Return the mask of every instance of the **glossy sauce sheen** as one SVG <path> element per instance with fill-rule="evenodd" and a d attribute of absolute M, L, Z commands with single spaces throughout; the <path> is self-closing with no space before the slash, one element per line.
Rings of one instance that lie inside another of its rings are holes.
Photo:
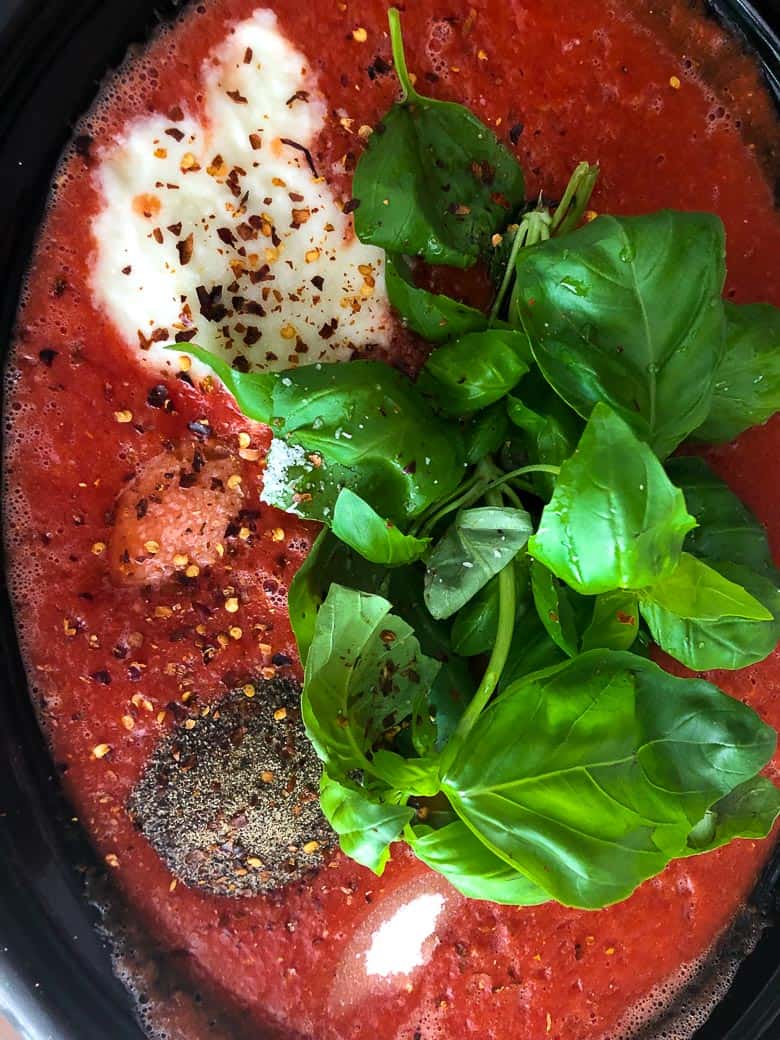
<path fill-rule="evenodd" d="M 172 444 L 191 455 L 208 425 L 213 442 L 236 452 L 239 432 L 250 432 L 253 448 L 267 448 L 268 431 L 251 428 L 219 389 L 205 393 L 179 377 L 165 381 L 173 411 L 155 405 L 153 373 L 138 366 L 105 316 L 94 310 L 87 287 L 90 245 L 86 227 L 100 204 L 89 175 L 97 148 L 139 112 L 197 108 L 197 80 L 202 60 L 235 19 L 249 16 L 256 3 L 236 0 L 195 9 L 175 32 L 154 44 L 144 64 L 88 124 L 59 178 L 59 192 L 42 233 L 21 318 L 9 397 L 7 516 L 13 591 L 34 696 L 75 809 L 126 896 L 154 936 L 259 1023 L 277 1023 L 281 1035 L 321 1040 L 479 1038 L 598 1040 L 614 1030 L 631 1009 L 709 948 L 748 894 L 771 845 L 750 840 L 672 867 L 620 905 L 592 914 L 554 906 L 519 910 L 466 901 L 401 851 L 380 879 L 340 857 L 310 882 L 272 898 L 230 899 L 207 896 L 176 884 L 125 814 L 126 798 L 152 748 L 178 717 L 202 708 L 263 668 L 296 674 L 296 656 L 285 612 L 286 589 L 313 536 L 313 528 L 259 504 L 260 464 L 237 460 L 249 536 L 227 538 L 225 556 L 193 578 L 149 590 L 110 583 L 107 551 L 117 496 L 143 463 Z M 465 102 L 506 140 L 513 126 L 530 193 L 559 194 L 576 160 L 600 161 L 603 173 L 592 206 L 620 214 L 670 207 L 714 209 L 727 223 L 730 297 L 739 302 L 780 301 L 780 228 L 766 171 L 749 139 L 777 142 L 773 113 L 750 62 L 737 56 L 718 29 L 682 4 L 640 17 L 630 5 L 581 0 L 572 16 L 561 5 L 515 0 L 416 0 L 408 3 L 403 26 L 409 62 L 425 92 Z M 315 158 L 322 169 L 359 152 L 361 140 L 338 121 L 374 125 L 397 89 L 381 62 L 390 60 L 383 2 L 309 4 L 276 0 L 280 26 L 308 57 L 332 110 Z M 720 472 L 767 525 L 775 552 L 780 551 L 780 424 L 777 420 L 711 455 Z M 780 727 L 780 658 L 714 680 Z M 407 940 L 417 920 L 416 943 L 384 964 L 374 935 L 406 905 L 413 913 L 395 920 Z M 348 176 L 333 174 L 337 188 L 349 197 Z M 240 601 L 235 614 L 224 609 L 229 598 Z"/>

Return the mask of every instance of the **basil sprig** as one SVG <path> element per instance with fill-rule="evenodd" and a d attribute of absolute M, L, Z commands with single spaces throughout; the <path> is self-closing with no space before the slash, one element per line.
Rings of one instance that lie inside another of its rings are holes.
<path fill-rule="evenodd" d="M 647 658 L 652 641 L 693 670 L 739 668 L 766 658 L 780 640 L 780 584 L 763 527 L 700 458 L 666 458 L 687 436 L 724 441 L 774 414 L 779 404 L 778 311 L 766 305 L 739 307 L 723 303 L 724 235 L 716 216 L 668 211 L 634 218 L 602 216 L 578 229 L 599 170 L 579 163 L 557 207 L 523 203 L 522 175 L 513 157 L 467 109 L 418 95 L 406 68 L 397 11 L 390 11 L 391 39 L 403 95 L 371 137 L 355 173 L 356 229 L 362 240 L 386 248 L 386 292 L 399 320 L 434 347 L 417 382 L 375 362 L 307 366 L 281 373 L 241 373 L 191 344 L 186 349 L 218 375 L 246 415 L 269 424 L 275 434 L 265 473 L 264 500 L 325 524 L 289 589 L 289 615 L 305 670 L 302 703 L 307 734 L 323 764 L 321 803 L 347 856 L 381 874 L 398 839 L 466 896 L 522 906 L 553 900 L 589 909 L 621 900 L 673 859 L 703 853 L 739 837 L 765 837 L 780 812 L 780 790 L 760 773 L 773 754 L 777 737 L 754 712 L 702 679 L 672 678 Z M 419 262 L 467 265 L 486 259 L 497 291 L 488 314 L 416 284 Z"/>

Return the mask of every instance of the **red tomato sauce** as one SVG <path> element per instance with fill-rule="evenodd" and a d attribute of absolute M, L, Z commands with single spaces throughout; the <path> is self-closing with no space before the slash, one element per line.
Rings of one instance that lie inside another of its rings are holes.
<path fill-rule="evenodd" d="M 237 463 L 249 533 L 227 539 L 224 556 L 192 578 L 149 589 L 111 584 L 107 557 L 117 496 L 144 463 L 172 445 L 192 454 L 209 426 L 211 439 L 235 451 L 247 430 L 255 448 L 266 449 L 270 435 L 247 424 L 221 390 L 168 379 L 169 406 L 158 407 L 149 391 L 159 381 L 140 367 L 89 293 L 89 223 L 100 202 L 90 176 L 96 151 L 137 114 L 195 104 L 200 64 L 234 20 L 251 14 L 256 0 L 214 0 L 158 40 L 84 127 L 58 178 L 55 199 L 41 234 L 21 315 L 9 382 L 6 523 L 13 595 L 34 698 L 74 808 L 131 907 L 161 947 L 172 950 L 251 1022 L 277 1024 L 281 1035 L 333 1040 L 491 1037 L 518 1040 L 598 1040 L 617 1028 L 627 1012 L 709 949 L 747 897 L 772 843 L 741 840 L 720 851 L 675 865 L 619 905 L 592 914 L 552 905 L 522 910 L 466 901 L 401 850 L 380 879 L 340 856 L 312 880 L 274 897 L 216 898 L 177 884 L 125 813 L 127 797 L 154 745 L 180 719 L 261 673 L 297 674 L 297 660 L 285 608 L 287 588 L 315 533 L 312 527 L 259 503 L 261 465 L 250 460 Z M 647 15 L 640 4 L 580 0 L 575 9 L 524 0 L 408 0 L 403 23 L 409 63 L 427 93 L 464 102 L 515 147 L 527 174 L 529 194 L 559 195 L 576 160 L 600 161 L 602 173 L 592 205 L 595 210 L 632 214 L 666 206 L 716 210 L 728 231 L 728 296 L 739 302 L 765 300 L 780 305 L 780 224 L 767 171 L 778 146 L 775 116 L 754 68 L 716 26 L 681 2 Z M 282 28 L 310 60 L 333 113 L 318 146 L 318 167 L 358 157 L 361 140 L 338 123 L 344 111 L 356 126 L 375 123 L 394 97 L 383 2 L 305 4 L 273 0 Z M 719 471 L 766 524 L 775 550 L 780 550 L 780 420 L 710 454 Z M 411 899 L 424 893 L 445 895 L 435 934 L 419 952 L 424 965 L 389 977 L 365 974 L 363 956 L 381 922 Z M 712 678 L 780 728 L 780 657 L 753 668 Z"/>

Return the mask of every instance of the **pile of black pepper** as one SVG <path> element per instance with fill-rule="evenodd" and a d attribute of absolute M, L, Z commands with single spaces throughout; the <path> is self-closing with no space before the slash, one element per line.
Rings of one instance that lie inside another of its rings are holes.
<path fill-rule="evenodd" d="M 321 766 L 303 728 L 300 712 L 300 686 L 291 680 L 276 679 L 244 685 L 213 705 L 210 711 L 186 718 L 158 745 L 129 799 L 128 812 L 177 879 L 187 885 L 221 895 L 247 896 L 274 890 L 301 879 L 322 865 L 337 841 L 321 810 L 318 795 Z"/>

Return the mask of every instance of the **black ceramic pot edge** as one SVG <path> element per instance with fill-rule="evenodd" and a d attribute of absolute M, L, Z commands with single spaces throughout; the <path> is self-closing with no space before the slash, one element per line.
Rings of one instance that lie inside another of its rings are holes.
<path fill-rule="evenodd" d="M 26 690 L 7 590 L 0 574 L 0 1011 L 30 1040 L 144 1040 L 129 997 L 112 973 L 109 952 L 97 936 L 98 914 L 84 898 L 83 872 L 101 869 L 59 792 L 58 779 L 43 743 Z M 0 0 L 0 229 L 0 348 L 7 349 L 23 275 L 55 163 L 71 134 L 73 121 L 90 106 L 106 69 L 120 64 L 130 43 L 143 41 L 160 19 L 174 15 L 180 4 L 174 0 L 129 3 L 100 0 Z M 768 928 L 697 1040 L 771 1040 L 780 1031 L 780 926 Z M 767 0 L 759 5 L 764 16 L 743 0 L 710 0 L 709 7 L 760 59 L 769 88 L 780 106 L 780 40 L 769 24 L 780 26 L 779 0 Z M 762 912 L 775 917 L 780 909 L 780 856 L 774 857 L 753 897 Z"/>

